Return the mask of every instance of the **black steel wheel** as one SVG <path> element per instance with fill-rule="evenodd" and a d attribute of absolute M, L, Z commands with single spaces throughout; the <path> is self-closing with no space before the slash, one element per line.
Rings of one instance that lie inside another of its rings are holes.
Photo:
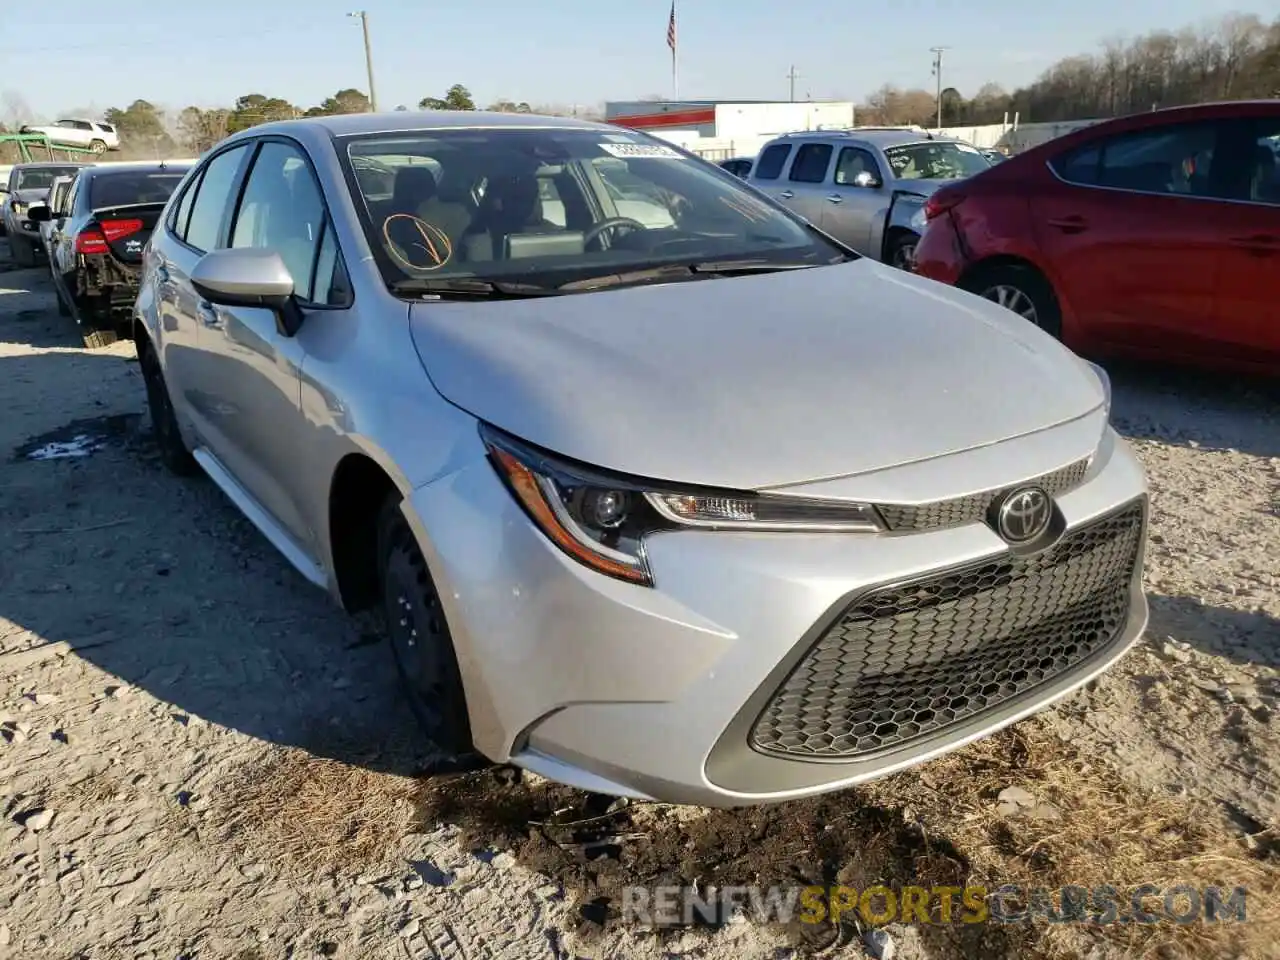
<path fill-rule="evenodd" d="M 407 699 L 422 729 L 443 757 L 430 768 L 432 773 L 456 772 L 493 766 L 491 761 L 474 751 L 461 676 L 444 608 L 424 557 L 400 507 L 400 496 L 393 495 L 384 503 L 379 516 L 379 573 L 388 640 Z"/>

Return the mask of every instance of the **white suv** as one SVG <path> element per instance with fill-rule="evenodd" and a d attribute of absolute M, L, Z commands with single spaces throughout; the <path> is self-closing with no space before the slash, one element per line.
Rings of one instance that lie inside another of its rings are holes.
<path fill-rule="evenodd" d="M 23 126 L 20 132 L 46 135 L 50 143 L 90 148 L 96 153 L 119 149 L 120 145 L 118 133 L 114 126 L 106 122 L 75 118 L 63 118 L 48 126 Z"/>

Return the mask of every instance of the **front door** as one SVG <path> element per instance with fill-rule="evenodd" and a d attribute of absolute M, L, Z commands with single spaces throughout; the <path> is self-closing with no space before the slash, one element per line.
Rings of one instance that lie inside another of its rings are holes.
<path fill-rule="evenodd" d="M 286 336 L 277 329 L 277 314 L 264 308 L 212 306 L 199 328 L 201 384 L 223 443 L 222 465 L 305 551 L 315 556 L 315 532 L 309 527 L 300 498 L 299 464 L 306 463 L 301 404 L 301 374 L 306 338 Z M 227 246 L 272 250 L 279 254 L 293 278 L 295 295 L 305 314 L 312 303 L 314 274 L 322 242 L 334 247 L 319 186 L 301 147 L 289 140 L 264 140 L 248 172 L 239 206 L 231 217 Z"/>
<path fill-rule="evenodd" d="M 825 192 L 821 228 L 862 255 L 879 259 L 881 231 L 873 228 L 882 224 L 887 212 L 888 202 L 885 196 L 884 174 L 872 153 L 863 147 L 846 146 L 841 148 L 834 167 L 832 187 Z"/>
<path fill-rule="evenodd" d="M 1213 348 L 1217 293 L 1226 240 L 1237 231 L 1238 205 L 1223 200 L 1223 166 L 1217 154 L 1222 125 L 1214 121 L 1165 125 L 1117 135 L 1084 146 L 1053 164 L 1061 182 L 1036 194 L 1030 203 L 1035 239 L 1054 270 L 1059 289 L 1072 308 L 1088 340 L 1140 352 L 1158 343 L 1164 352 L 1195 356 Z"/>

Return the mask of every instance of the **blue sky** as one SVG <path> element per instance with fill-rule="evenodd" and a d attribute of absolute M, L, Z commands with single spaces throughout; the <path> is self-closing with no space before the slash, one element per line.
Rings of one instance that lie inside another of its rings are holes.
<path fill-rule="evenodd" d="M 1280 14 L 1280 3 L 1221 0 L 1074 0 L 1067 4 L 1013 0 L 879 0 L 844 4 L 821 0 L 678 0 L 680 96 L 691 98 L 786 98 L 788 67 L 797 66 L 797 97 L 860 99 L 883 83 L 932 88 L 930 46 L 947 45 L 943 80 L 969 95 L 988 79 L 1011 88 L 1028 81 L 1061 56 L 1092 51 L 1107 37 L 1194 25 L 1231 11 L 1256 12 L 1268 20 Z M 100 0 L 9 1 L 0 28 L 0 91 L 20 93 L 39 116 L 79 107 L 99 110 L 143 97 L 168 107 L 225 104 L 251 91 L 280 96 L 307 107 L 344 86 L 366 87 L 359 21 L 345 15 L 362 0 L 174 0 L 166 3 L 105 3 Z M 670 0 L 558 0 L 540 3 L 495 0 L 453 4 L 434 0 L 363 0 L 369 13 L 379 107 L 410 104 L 461 81 L 482 105 L 499 98 L 568 105 L 638 98 L 672 91 L 670 55 L 664 39 Z"/>

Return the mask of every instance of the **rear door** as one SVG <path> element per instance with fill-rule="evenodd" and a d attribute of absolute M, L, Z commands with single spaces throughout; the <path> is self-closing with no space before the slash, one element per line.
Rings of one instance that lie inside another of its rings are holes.
<path fill-rule="evenodd" d="M 781 178 L 788 165 L 793 146 L 790 141 L 780 141 L 769 145 L 764 148 L 748 178 L 748 182 L 774 199 L 785 203 L 788 198 L 783 197 L 782 193 L 790 193 L 786 184 Z"/>
<path fill-rule="evenodd" d="M 828 187 L 829 174 L 834 160 L 834 147 L 830 141 L 818 140 L 799 143 L 793 155 L 785 176 L 786 186 L 777 194 L 794 212 L 816 226 L 821 226 Z"/>
<path fill-rule="evenodd" d="M 1231 178 L 1231 196 L 1236 201 L 1234 226 L 1224 251 L 1217 301 L 1216 330 L 1223 352 L 1236 359 L 1273 365 L 1280 363 L 1280 113 L 1232 122 L 1228 154 L 1238 175 Z"/>
<path fill-rule="evenodd" d="M 1225 169 L 1218 154 L 1224 125 L 1216 120 L 1156 125 L 1088 142 L 1049 162 L 1058 182 L 1039 190 L 1031 199 L 1033 230 L 1060 292 L 1072 308 L 1087 339 L 1129 351 L 1197 355 L 1213 349 L 1217 294 L 1227 239 L 1237 233 L 1239 205 L 1225 199 Z"/>
<path fill-rule="evenodd" d="M 206 252 L 221 247 L 232 207 L 234 190 L 249 154 L 249 144 L 241 143 L 212 155 L 187 185 L 164 228 L 163 242 L 152 245 L 153 269 L 157 291 L 157 310 L 163 366 L 176 413 L 194 430 L 198 443 L 218 455 L 226 443 L 217 428 L 219 420 L 216 407 L 202 383 L 199 329 L 214 318 L 212 307 L 197 294 L 189 281 L 192 269 Z"/>
<path fill-rule="evenodd" d="M 873 153 L 862 146 L 841 146 L 833 170 L 831 188 L 825 192 L 821 228 L 859 253 L 876 259 L 880 258 L 879 240 L 880 232 L 872 229 L 874 225 L 883 220 L 888 206 L 884 193 L 885 174 Z"/>

